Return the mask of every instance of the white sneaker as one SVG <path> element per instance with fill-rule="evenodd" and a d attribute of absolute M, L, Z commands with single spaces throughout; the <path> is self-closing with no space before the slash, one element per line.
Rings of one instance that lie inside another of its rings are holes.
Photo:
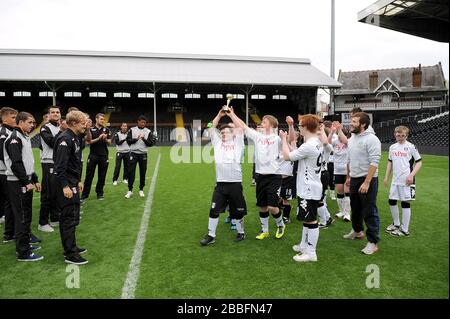
<path fill-rule="evenodd" d="M 317 262 L 317 257 L 315 254 L 314 256 L 307 253 L 302 253 L 304 254 L 298 254 L 294 256 L 293 255 L 293 259 L 297 262 Z"/>
<path fill-rule="evenodd" d="M 361 250 L 361 252 L 367 255 L 371 255 L 375 253 L 379 250 L 377 245 L 373 243 L 368 242 L 364 249 Z"/>
<path fill-rule="evenodd" d="M 132 192 L 130 191 L 128 191 L 125 196 L 125 198 L 129 199 L 130 198 L 132 197 Z"/>
<path fill-rule="evenodd" d="M 5 222 L 5 217 L 3 216 L 1 217 L 0 218 L 0 224 L 6 223 Z"/>
<path fill-rule="evenodd" d="M 302 254 L 306 253 L 306 249 L 302 248 L 301 248 L 300 244 L 298 245 L 293 245 L 292 248 L 294 251 L 300 254 Z"/>
<path fill-rule="evenodd" d="M 334 215 L 338 218 L 343 218 L 345 215 L 345 213 L 343 212 L 339 212 Z"/>
<path fill-rule="evenodd" d="M 48 232 L 49 233 L 54 231 L 54 229 L 48 224 L 44 225 L 38 225 L 38 230 L 45 232 Z"/>
<path fill-rule="evenodd" d="M 53 227 L 58 227 L 59 226 L 59 222 L 50 222 L 50 226 Z"/>
<path fill-rule="evenodd" d="M 330 192 L 330 197 L 332 200 L 336 200 L 335 192 L 333 191 Z"/>
<path fill-rule="evenodd" d="M 405 231 L 399 228 L 397 228 L 391 232 L 389 233 L 393 236 L 401 237 L 405 236 L 409 236 L 410 234 L 409 232 L 405 232 Z"/>
<path fill-rule="evenodd" d="M 392 232 L 393 231 L 394 231 L 399 228 L 400 227 L 398 227 L 393 224 L 392 224 L 388 226 L 385 231 L 388 233 Z"/>
<path fill-rule="evenodd" d="M 318 228 L 321 229 L 325 229 L 329 227 L 325 224 L 319 223 L 319 224 Z"/>
<path fill-rule="evenodd" d="M 128 184 L 128 180 L 124 179 L 123 182 L 124 184 Z"/>
<path fill-rule="evenodd" d="M 351 220 L 351 218 L 350 213 L 349 215 L 348 213 L 344 215 L 343 220 L 346 222 L 350 222 Z"/>
<path fill-rule="evenodd" d="M 355 239 L 363 239 L 365 235 L 364 234 L 363 232 L 358 233 L 356 232 L 352 229 L 349 233 L 343 236 L 344 239 L 354 240 Z"/>
<path fill-rule="evenodd" d="M 141 197 L 145 197 L 145 194 L 143 190 L 140 190 L 139 193 L 140 198 Z"/>
<path fill-rule="evenodd" d="M 113 186 L 117 186 L 118 184 L 118 182 L 117 181 L 113 181 Z"/>

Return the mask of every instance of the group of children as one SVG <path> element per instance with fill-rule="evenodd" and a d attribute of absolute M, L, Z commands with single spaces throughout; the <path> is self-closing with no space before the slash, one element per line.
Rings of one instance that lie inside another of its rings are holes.
<path fill-rule="evenodd" d="M 351 213 L 349 163 L 349 140 L 355 135 L 361 135 L 357 128 L 351 127 L 351 132 L 338 122 L 323 121 L 318 117 L 311 114 L 299 116 L 298 132 L 294 126 L 294 121 L 290 116 L 286 117 L 288 132 L 278 131 L 278 121 L 274 116 L 266 115 L 256 130 L 249 127 L 230 109 L 226 111 L 220 110 L 209 129 L 214 151 L 217 183 L 212 196 L 208 227 L 208 233 L 199 243 L 204 246 L 214 243 L 220 213 L 229 210 L 232 222 L 236 225 L 237 235 L 235 241 L 242 241 L 245 237 L 243 217 L 248 213 L 242 187 L 242 170 L 241 165 L 245 146 L 244 134 L 255 147 L 255 165 L 256 205 L 259 209 L 261 231 L 257 234 L 256 239 L 263 240 L 270 237 L 269 218 L 271 214 L 276 223 L 275 238 L 281 239 L 285 232 L 286 224 L 290 222 L 291 200 L 296 197 L 298 202 L 296 218 L 303 223 L 302 237 L 299 244 L 292 247 L 297 254 L 292 258 L 298 262 L 318 261 L 316 251 L 320 228 L 325 229 L 334 221 L 326 206 L 326 195 L 331 174 L 334 181 L 339 212 L 335 216 L 348 222 L 352 220 Z M 420 156 L 413 144 L 406 141 L 409 130 L 405 127 L 397 127 L 394 134 L 398 142 L 389 148 L 389 161 L 384 181 L 386 187 L 391 173 L 394 172 L 389 199 L 393 221 L 386 231 L 395 236 L 409 236 L 410 201 L 414 199 L 414 177 L 421 167 Z M 367 166 L 375 164 L 378 173 L 378 163 L 381 153 L 381 145 L 377 137 L 372 138 L 377 161 L 369 156 Z M 368 233 L 369 244 L 361 252 L 371 254 L 378 250 L 376 242 L 371 245 Z M 367 123 L 363 125 L 363 132 L 375 136 L 372 127 Z M 353 110 L 352 116 L 368 119 L 367 115 L 359 110 Z M 343 238 L 353 239 L 362 238 L 353 228 L 351 233 Z M 397 200 L 402 202 L 403 218 L 400 224 Z M 219 126 L 219 121 L 227 115 L 232 122 Z M 376 201 L 377 185 L 369 184 Z M 372 227 L 364 217 L 359 213 L 357 218 L 365 221 L 368 229 Z M 333 159 L 333 171 L 328 172 L 331 155 Z M 362 145 L 353 145 L 354 151 L 367 151 L 358 149 Z M 360 161 L 353 159 L 353 167 L 358 167 Z M 373 171 L 370 177 L 375 183 L 377 178 Z M 364 186 L 362 182 L 360 192 L 367 193 L 368 189 L 361 191 Z M 376 205 L 373 210 L 379 219 Z M 359 177 L 351 177 L 356 181 Z"/>

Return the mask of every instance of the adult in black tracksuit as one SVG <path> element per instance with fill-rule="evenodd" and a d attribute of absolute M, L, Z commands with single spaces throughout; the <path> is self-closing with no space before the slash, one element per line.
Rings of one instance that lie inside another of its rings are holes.
<path fill-rule="evenodd" d="M 105 114 L 99 113 L 96 116 L 96 125 L 88 131 L 86 141 L 90 146 L 90 152 L 87 163 L 86 174 L 83 193 L 82 194 L 82 200 L 88 199 L 96 167 L 98 166 L 98 178 L 96 187 L 97 199 L 103 200 L 104 194 L 103 190 L 108 167 L 108 147 L 111 143 L 111 134 L 109 129 L 104 127 Z"/>
<path fill-rule="evenodd" d="M 32 212 L 33 189 L 39 192 L 41 187 L 34 169 L 34 158 L 30 138 L 28 135 L 34 127 L 34 119 L 31 114 L 24 112 L 20 112 L 17 116 L 16 121 L 17 125 L 4 143 L 4 155 L 10 204 L 15 218 L 15 235 L 17 257 L 19 261 L 35 261 L 43 259 L 43 257 L 33 253 L 33 251 L 39 249 L 30 245 L 31 230 Z"/>
<path fill-rule="evenodd" d="M 1 205 L 0 209 L 4 214 L 5 226 L 3 238 L 3 242 L 6 243 L 10 242 L 14 240 L 14 217 L 13 213 L 11 209 L 7 187 L 6 167 L 4 161 L 4 143 L 11 133 L 16 125 L 17 110 L 7 107 L 5 107 L 0 110 L 0 116 L 2 120 L 2 125 L 0 129 L 0 189 Z"/>
<path fill-rule="evenodd" d="M 72 111 L 67 114 L 66 119 L 68 129 L 58 135 L 55 141 L 53 157 L 55 168 L 58 207 L 60 211 L 60 232 L 66 263 L 81 265 L 88 262 L 79 255 L 87 251 L 86 249 L 77 247 L 75 234 L 76 228 L 79 224 L 80 212 L 80 194 L 83 190 L 83 185 L 81 181 L 81 174 L 82 170 L 80 136 L 86 130 L 86 116 L 81 111 Z"/>
<path fill-rule="evenodd" d="M 56 190 L 54 187 L 55 183 L 53 154 L 53 150 L 55 138 L 60 132 L 59 122 L 61 118 L 60 108 L 57 106 L 51 106 L 49 109 L 49 122 L 44 125 L 41 129 L 40 134 L 41 145 L 42 149 L 41 154 L 42 180 L 41 205 L 39 219 L 39 224 L 38 229 L 45 232 L 54 232 L 52 226 L 57 226 L 59 222 L 59 213 L 56 204 Z"/>
<path fill-rule="evenodd" d="M 145 127 L 147 121 L 144 116 L 140 116 L 137 122 L 137 126 L 131 128 L 128 133 L 127 138 L 127 142 L 130 147 L 130 165 L 128 187 L 129 190 L 125 196 L 126 198 L 130 198 L 132 195 L 133 186 L 134 182 L 137 164 L 139 163 L 140 177 L 139 194 L 141 197 L 145 197 L 143 190 L 145 183 L 145 178 L 147 166 L 147 148 L 153 146 L 156 142 L 156 138 L 149 129 Z"/>
<path fill-rule="evenodd" d="M 113 178 L 113 184 L 116 185 L 119 178 L 122 160 L 124 165 L 123 176 L 123 182 L 128 183 L 129 167 L 130 148 L 126 140 L 127 138 L 127 134 L 128 128 L 126 123 L 122 123 L 120 130 L 114 136 L 114 142 L 116 146 L 116 160 L 114 173 Z"/>

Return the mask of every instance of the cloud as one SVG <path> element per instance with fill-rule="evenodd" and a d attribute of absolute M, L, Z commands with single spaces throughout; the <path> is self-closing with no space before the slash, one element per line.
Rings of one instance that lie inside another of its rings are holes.
<path fill-rule="evenodd" d="M 117 51 L 140 51 L 149 52 L 248 55 L 310 58 L 315 66 L 328 74 L 330 66 L 330 0 L 310 1 L 281 0 L 276 2 L 267 0 L 253 1 L 231 0 L 224 1 L 196 0 L 123 1 L 113 0 L 39 0 L 4 0 L 0 16 L 0 48 L 63 49 Z M 442 62 L 445 74 L 448 79 L 448 45 L 357 22 L 357 13 L 376 0 L 346 0 L 336 2 L 336 69 L 348 70 L 388 68 L 421 64 L 426 65 Z"/>

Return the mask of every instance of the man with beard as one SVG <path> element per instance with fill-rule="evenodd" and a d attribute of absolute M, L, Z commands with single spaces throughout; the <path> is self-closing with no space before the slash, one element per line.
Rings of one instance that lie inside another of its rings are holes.
<path fill-rule="evenodd" d="M 376 204 L 376 200 L 378 189 L 378 167 L 381 156 L 381 145 L 380 141 L 373 132 L 368 130 L 370 123 L 370 119 L 368 115 L 363 112 L 352 114 L 352 118 L 350 127 L 352 136 L 348 141 L 349 164 L 347 169 L 348 174 L 346 182 L 350 187 L 350 198 L 352 214 L 351 220 L 353 228 L 349 234 L 343 236 L 346 239 L 360 239 L 364 238 L 364 221 L 367 227 L 366 233 L 368 242 L 362 253 L 369 255 L 378 252 L 379 230 L 379 221 L 378 210 Z"/>

